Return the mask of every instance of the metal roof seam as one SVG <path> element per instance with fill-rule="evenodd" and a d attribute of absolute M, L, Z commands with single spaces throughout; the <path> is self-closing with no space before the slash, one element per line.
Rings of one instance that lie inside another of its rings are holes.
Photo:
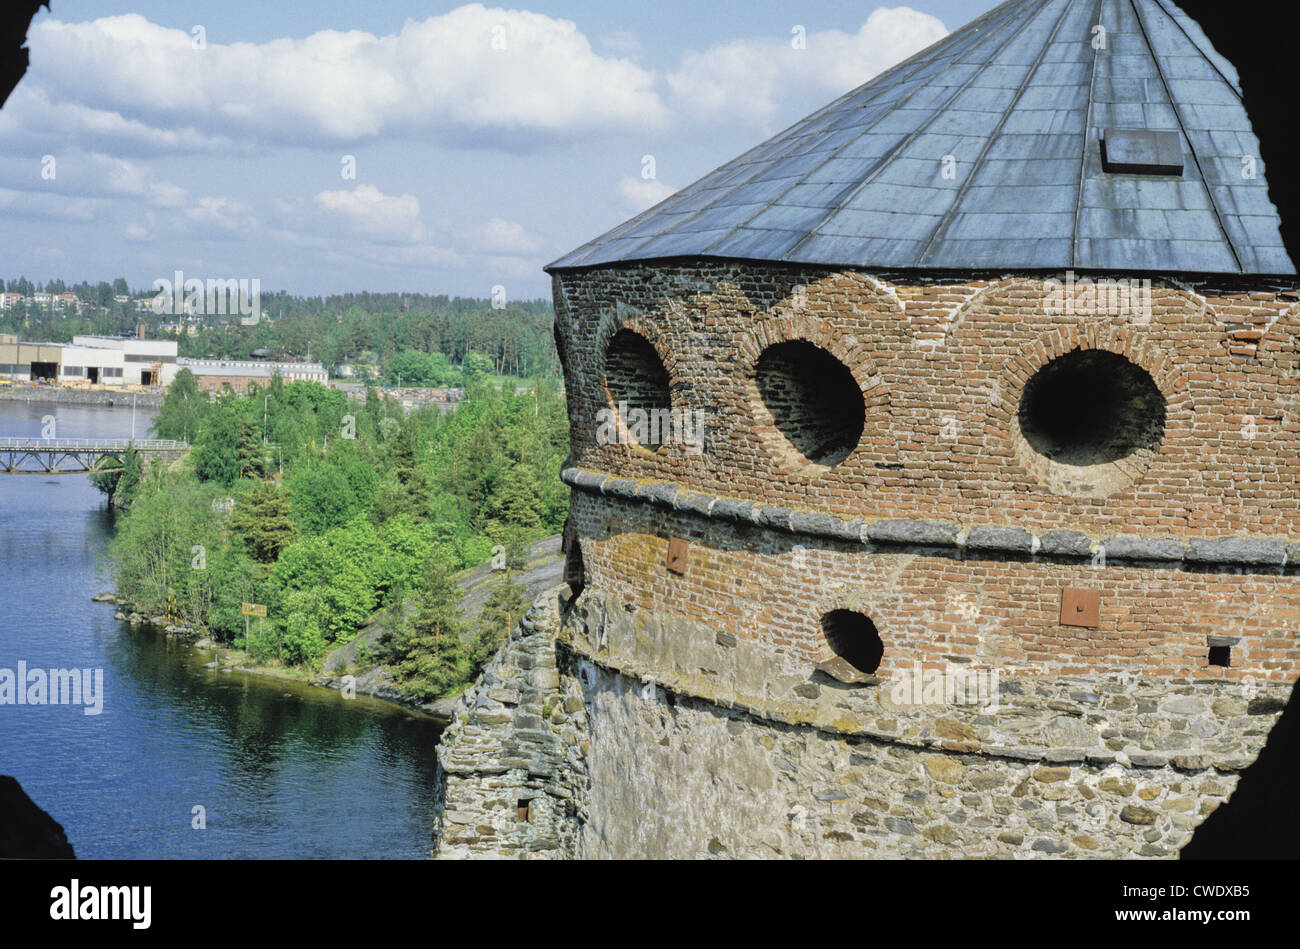
<path fill-rule="evenodd" d="M 810 169 L 801 177 L 783 191 L 779 197 L 783 197 L 796 187 L 807 182 L 810 175 L 823 168 L 863 135 L 878 124 L 881 120 L 911 100 L 915 95 L 927 87 L 920 86 L 915 90 L 908 94 L 890 113 L 886 113 L 864 128 L 858 135 L 843 144 L 822 162 L 818 165 Z M 818 228 L 842 209 L 844 203 L 851 198 L 853 193 L 865 186 L 869 181 L 873 180 L 873 174 L 869 173 L 864 181 L 841 190 L 833 201 L 835 208 L 823 216 L 822 221 L 815 225 L 802 240 L 786 250 L 783 260 L 813 234 Z M 726 234 L 720 237 L 705 248 L 702 253 L 706 254 L 713 248 L 733 235 L 767 210 L 774 204 L 774 200 L 752 215 L 744 222 L 735 226 Z M 919 132 L 918 130 L 905 138 L 894 146 L 886 155 L 880 157 L 873 168 L 873 172 L 878 171 L 887 165 L 890 158 L 914 139 Z M 947 38 L 950 42 L 946 45 L 958 46 L 956 41 L 959 36 L 964 40 L 969 29 L 965 29 Z M 978 70 L 965 85 L 959 88 L 947 101 L 945 105 L 955 99 L 965 89 L 978 73 Z M 916 71 L 926 65 L 927 61 L 918 59 Z M 926 123 L 933 122 L 939 113 L 935 112 Z M 1013 2 L 1002 5 L 1010 10 L 1014 6 Z M 1015 34 L 1003 43 L 999 50 L 1007 45 Z"/>
<path fill-rule="evenodd" d="M 1009 0 L 639 214 L 546 266 L 548 272 L 651 260 L 710 258 L 872 269 L 1141 271 L 1293 277 L 1297 269 L 1281 238 L 1281 223 L 1261 167 L 1251 181 L 1237 180 L 1236 156 L 1257 154 L 1258 147 L 1233 64 L 1217 51 L 1197 23 L 1170 0 L 1071 0 L 1062 11 L 1055 0 Z M 1103 166 L 1097 145 L 1105 129 L 1176 133 L 1184 168 L 1174 175 L 1172 152 L 1164 176 Z M 959 174 L 938 174 L 940 156 L 963 156 Z M 1108 31 L 1105 48 L 1086 33 L 1102 22 Z"/>
<path fill-rule="evenodd" d="M 846 204 L 873 181 L 899 151 L 914 141 L 944 113 L 940 109 L 934 111 L 924 123 L 897 143 L 883 156 L 878 159 L 871 172 L 862 179 L 837 195 L 833 207 L 797 242 L 785 251 L 781 259 L 786 260 L 815 235 L 822 227 L 843 210 Z M 986 61 L 944 102 L 945 107 L 957 99 L 990 64 Z M 991 58 L 995 59 L 1019 34 L 1012 32 L 999 46 Z M 849 146 L 847 142 L 839 151 Z"/>
<path fill-rule="evenodd" d="M 1072 231 L 1070 261 L 1072 267 L 1079 261 L 1079 223 L 1082 212 L 1083 200 L 1087 171 L 1087 159 L 1090 142 L 1089 136 L 1093 125 L 1093 107 L 1095 100 L 1095 92 L 1099 49 L 1093 48 L 1087 104 L 1083 133 L 1083 147 L 1080 161 L 1079 186 L 1076 193 L 1075 214 Z M 1096 6 L 1095 22 L 1100 23 L 1103 0 L 1095 0 Z"/>
<path fill-rule="evenodd" d="M 1146 22 L 1137 0 L 1130 0 L 1137 17 L 1138 23 L 1167 97 L 1172 106 L 1182 134 L 1186 140 L 1200 179 L 1204 187 L 1217 223 L 1235 263 L 1238 273 L 1245 273 L 1245 268 L 1235 244 L 1224 223 L 1223 216 L 1213 189 L 1206 178 L 1192 137 L 1188 132 L 1183 118 L 1181 105 L 1171 90 L 1150 35 Z"/>
<path fill-rule="evenodd" d="M 1154 0 L 1189 42 L 1199 50 L 1201 46 L 1188 33 L 1181 21 L 1166 5 L 1166 0 Z M 1237 96 L 1238 100 L 1244 102 L 1244 95 L 1242 90 L 1238 89 L 1237 83 L 1225 75 L 1211 57 L 1205 56 L 1206 61 L 1233 91 Z"/>
<path fill-rule="evenodd" d="M 1012 102 L 1002 114 L 997 124 L 988 137 L 970 173 L 962 183 L 947 211 L 934 226 L 918 254 L 919 262 L 924 265 L 931 252 L 936 237 L 947 230 L 958 207 L 969 190 L 978 169 L 1005 125 L 1008 118 L 1022 98 L 1042 64 L 1050 48 L 1055 41 L 1071 10 L 1070 0 L 1062 4 L 1062 10 L 1052 31 L 1051 37 L 1038 53 L 1033 66 L 1026 74 Z"/>

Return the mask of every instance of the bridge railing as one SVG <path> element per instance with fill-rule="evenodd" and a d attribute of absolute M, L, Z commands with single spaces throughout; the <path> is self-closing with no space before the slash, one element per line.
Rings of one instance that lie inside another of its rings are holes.
<path fill-rule="evenodd" d="M 133 446 L 140 451 L 154 451 L 183 450 L 189 447 L 187 442 L 172 440 L 142 439 L 91 439 L 73 438 L 55 439 L 0 437 L 0 450 L 31 450 L 124 451 Z"/>

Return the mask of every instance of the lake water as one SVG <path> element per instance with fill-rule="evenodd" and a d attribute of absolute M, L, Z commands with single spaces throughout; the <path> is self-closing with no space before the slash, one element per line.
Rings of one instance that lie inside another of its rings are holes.
<path fill-rule="evenodd" d="M 111 588 L 100 564 L 114 519 L 85 475 L 0 476 L 0 667 L 103 669 L 103 712 L 89 717 L 80 706 L 0 705 L 0 773 L 15 776 L 32 799 L 61 823 L 79 858 L 424 858 L 430 847 L 437 724 L 387 704 L 309 686 L 202 668 L 213 656 L 115 621 L 113 605 L 91 603 L 90 596 Z M 42 416 L 55 415 L 58 437 L 126 437 L 132 430 L 132 409 L 0 402 L 0 436 L 41 436 Z M 150 418 L 141 410 L 135 420 L 137 437 L 146 437 Z M 195 807 L 204 808 L 207 829 L 193 828 Z"/>

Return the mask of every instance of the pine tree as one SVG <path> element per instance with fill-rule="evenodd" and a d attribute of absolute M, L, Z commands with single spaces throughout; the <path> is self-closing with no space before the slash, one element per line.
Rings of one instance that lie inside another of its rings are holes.
<path fill-rule="evenodd" d="M 492 587 L 479 615 L 476 633 L 469 651 L 474 676 L 489 662 L 505 642 L 528 608 L 525 586 L 516 580 L 511 571 L 507 571 Z"/>
<path fill-rule="evenodd" d="M 392 636 L 388 646 L 397 682 L 420 701 L 430 701 L 448 695 L 468 682 L 470 675 L 470 662 L 461 638 L 462 626 L 458 606 L 461 594 L 450 573 L 439 561 L 433 560 L 426 574 L 417 615 L 413 621 L 401 623 Z"/>
<path fill-rule="evenodd" d="M 237 452 L 239 477 L 263 477 L 266 472 L 266 458 L 260 435 L 255 424 L 245 416 L 241 416 L 238 425 L 238 437 Z"/>
<path fill-rule="evenodd" d="M 413 426 L 408 419 L 402 425 L 393 441 L 392 456 L 394 468 L 394 473 L 406 496 L 406 505 L 409 512 L 420 518 L 427 518 L 431 500 L 427 473 L 419 461 L 417 437 Z"/>
<path fill-rule="evenodd" d="M 259 482 L 241 494 L 230 520 L 231 528 L 242 537 L 249 552 L 254 559 L 265 564 L 274 563 L 282 550 L 295 541 L 297 532 L 291 517 L 291 508 L 288 495 L 271 482 Z"/>
<path fill-rule="evenodd" d="M 498 502 L 501 518 L 508 526 L 525 531 L 535 530 L 541 525 L 540 513 L 541 501 L 536 479 L 531 469 L 522 463 L 513 465 L 508 474 Z"/>

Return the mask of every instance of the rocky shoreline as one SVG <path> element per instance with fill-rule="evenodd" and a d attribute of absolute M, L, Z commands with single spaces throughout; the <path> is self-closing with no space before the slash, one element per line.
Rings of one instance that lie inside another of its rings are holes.
<path fill-rule="evenodd" d="M 459 695 L 450 696 L 431 702 L 421 702 L 407 694 L 392 681 L 384 667 L 363 661 L 377 647 L 392 623 L 392 609 L 377 611 L 362 627 L 352 641 L 336 645 L 324 659 L 323 670 L 312 679 L 289 675 L 276 668 L 232 664 L 216 667 L 222 671 L 241 672 L 268 678 L 290 679 L 338 691 L 350 686 L 355 693 L 389 703 L 448 724 Z M 525 566 L 516 576 L 524 586 L 526 600 L 531 602 L 542 592 L 560 583 L 564 560 L 558 535 L 529 544 Z M 217 644 L 198 637 L 196 631 L 185 625 L 171 624 L 166 616 L 148 616 L 132 610 L 127 599 L 105 591 L 91 598 L 95 601 L 119 606 L 115 619 L 133 626 L 150 625 L 170 636 L 189 637 L 198 648 L 214 648 Z M 458 582 L 463 592 L 461 608 L 466 616 L 477 616 L 488 596 L 497 573 L 489 563 L 463 573 Z M 409 618 L 414 607 L 404 602 L 403 613 Z"/>
<path fill-rule="evenodd" d="M 337 691 L 350 686 L 354 694 L 367 696 L 444 723 L 450 721 L 450 710 L 458 696 L 449 697 L 424 704 L 408 695 L 393 683 L 382 666 L 373 666 L 347 674 L 323 672 L 313 678 L 303 678 L 286 674 L 282 670 L 233 662 L 225 664 L 214 662 L 204 666 L 222 672 L 239 672 L 271 679 L 290 680 Z M 195 630 L 188 625 L 171 623 L 164 615 L 147 616 L 131 609 L 126 600 L 110 592 L 103 592 L 91 597 L 92 601 L 121 607 L 113 617 L 134 627 L 150 626 L 162 631 L 165 635 L 190 639 L 195 649 L 214 648 L 218 645 L 208 638 L 198 638 Z"/>
<path fill-rule="evenodd" d="M 138 408 L 157 408 L 161 406 L 164 395 L 160 392 L 117 392 L 109 390 L 71 389 L 40 386 L 0 387 L 0 401 L 55 403 L 78 405 L 98 405 L 112 407 L 129 406 L 133 404 Z"/>

